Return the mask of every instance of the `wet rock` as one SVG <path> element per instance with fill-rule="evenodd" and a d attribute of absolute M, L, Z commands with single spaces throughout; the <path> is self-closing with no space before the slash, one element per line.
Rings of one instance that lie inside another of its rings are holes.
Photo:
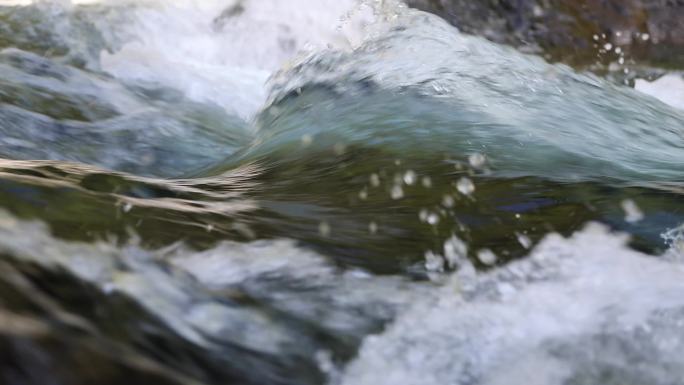
<path fill-rule="evenodd" d="M 548 59 L 559 61 L 582 67 L 598 64 L 606 66 L 612 63 L 621 63 L 620 56 L 628 63 L 632 59 L 638 63 L 667 67 L 684 68 L 684 7 L 683 0 L 494 0 L 478 2 L 463 0 L 408 0 L 409 5 L 438 14 L 465 32 L 484 36 L 496 42 L 514 45 L 533 52 L 543 52 Z"/>
<path fill-rule="evenodd" d="M 158 372 L 151 368 L 140 367 L 116 361 L 91 346 L 64 338 L 55 333 L 54 335 L 44 335 L 32 337 L 0 334 L 0 379 L 4 385 L 74 385 L 95 383 L 102 384 L 118 384 L 125 383 L 133 385 L 142 384 L 178 385 L 184 382 Z"/>

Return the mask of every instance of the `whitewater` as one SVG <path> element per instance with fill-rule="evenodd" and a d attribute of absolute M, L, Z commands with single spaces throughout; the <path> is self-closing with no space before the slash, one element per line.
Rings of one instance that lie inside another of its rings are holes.
<path fill-rule="evenodd" d="M 2 377 L 8 384 L 35 384 L 54 374 L 56 383 L 81 383 L 79 355 L 92 356 L 99 367 L 130 374 L 132 383 L 206 384 L 602 384 L 684 384 L 684 210 L 684 115 L 681 102 L 681 75 L 674 73 L 652 83 L 639 79 L 635 89 L 465 34 L 440 19 L 393 1 L 311 0 L 101 1 L 0 1 L 0 245 L 2 284 L 15 298 L 0 309 L 0 335 L 14 341 L 16 361 L 35 372 Z"/>

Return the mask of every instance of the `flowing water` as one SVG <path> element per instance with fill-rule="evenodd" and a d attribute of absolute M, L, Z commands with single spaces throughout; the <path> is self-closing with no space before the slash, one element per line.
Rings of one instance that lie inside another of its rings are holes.
<path fill-rule="evenodd" d="M 0 376 L 6 384 L 513 384 L 684 384 L 684 203 L 684 111 L 630 88 L 458 32 L 440 19 L 391 1 L 307 0 L 101 1 L 0 2 L 0 101 Z M 639 82 L 636 87 L 666 100 L 677 93 Z"/>

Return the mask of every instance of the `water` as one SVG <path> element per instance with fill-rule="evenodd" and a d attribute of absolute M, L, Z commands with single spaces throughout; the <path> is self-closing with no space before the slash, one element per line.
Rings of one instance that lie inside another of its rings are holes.
<path fill-rule="evenodd" d="M 461 33 L 441 20 L 391 1 L 188 1 L 47 2 L 0 6 L 0 270 L 0 346 L 4 384 L 80 383 L 315 384 L 493 384 L 527 382 L 533 372 L 538 384 L 679 384 L 684 374 L 682 327 L 684 316 L 682 255 L 684 119 L 674 90 L 637 83 L 642 92 Z"/>

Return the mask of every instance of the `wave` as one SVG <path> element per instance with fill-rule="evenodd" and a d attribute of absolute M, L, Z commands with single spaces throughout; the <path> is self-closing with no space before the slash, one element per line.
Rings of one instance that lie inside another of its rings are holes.
<path fill-rule="evenodd" d="M 402 17 L 387 27 L 388 31 L 350 53 L 319 54 L 284 72 L 275 79 L 271 96 L 273 103 L 258 119 L 260 132 L 269 138 L 265 144 L 277 148 L 280 144 L 273 137 L 293 141 L 306 134 L 316 140 L 317 134 L 339 136 L 343 142 L 380 146 L 400 154 L 408 149 L 401 146 L 410 142 L 410 151 L 432 152 L 463 159 L 465 155 L 479 153 L 485 155 L 494 174 L 504 176 L 536 176 L 554 180 L 576 181 L 601 179 L 632 182 L 657 181 L 679 181 L 682 177 L 678 165 L 684 157 L 682 145 L 684 116 L 682 112 L 625 87 L 621 87 L 587 74 L 578 74 L 568 67 L 548 64 L 539 58 L 519 53 L 513 49 L 490 43 L 481 38 L 463 35 L 437 17 L 416 11 L 406 11 Z M 296 135 L 291 134 L 291 125 L 299 129 Z"/>

